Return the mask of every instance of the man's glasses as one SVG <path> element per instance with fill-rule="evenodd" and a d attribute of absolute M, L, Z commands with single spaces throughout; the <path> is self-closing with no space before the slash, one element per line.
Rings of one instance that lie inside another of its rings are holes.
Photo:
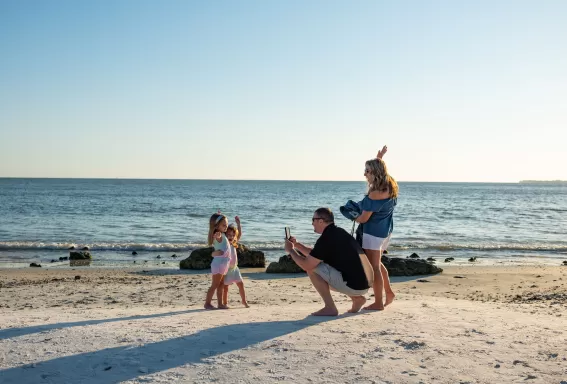
<path fill-rule="evenodd" d="M 312 219 L 312 223 L 316 222 L 314 221 L 317 220 L 323 220 L 323 218 L 313 217 Z"/>

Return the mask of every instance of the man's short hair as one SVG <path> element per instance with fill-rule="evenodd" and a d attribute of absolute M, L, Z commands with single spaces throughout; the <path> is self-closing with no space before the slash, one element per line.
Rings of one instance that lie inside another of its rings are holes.
<path fill-rule="evenodd" d="M 324 222 L 329 223 L 334 223 L 334 216 L 332 212 L 329 208 L 321 207 L 323 208 L 318 208 L 315 212 L 315 213 L 318 217 L 322 218 Z"/>

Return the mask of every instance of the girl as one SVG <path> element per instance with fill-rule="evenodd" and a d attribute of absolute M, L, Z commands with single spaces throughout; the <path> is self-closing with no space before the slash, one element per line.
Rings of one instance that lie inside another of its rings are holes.
<path fill-rule="evenodd" d="M 237 250 L 238 242 L 242 234 L 241 224 L 238 216 L 235 217 L 236 225 L 235 227 L 234 224 L 229 225 L 226 232 L 226 236 L 230 244 L 232 245 L 231 250 L 232 251 L 228 271 L 225 276 L 224 279 L 223 305 L 227 307 L 228 305 L 228 292 L 229 286 L 233 283 L 237 284 L 243 305 L 247 308 L 249 308 L 247 301 L 242 277 L 238 267 Z"/>
<path fill-rule="evenodd" d="M 227 307 L 223 305 L 222 299 L 223 287 L 223 279 L 228 270 L 231 253 L 231 247 L 225 235 L 228 225 L 228 221 L 226 216 L 217 212 L 211 216 L 209 224 L 208 245 L 214 247 L 213 260 L 211 264 L 212 282 L 211 286 L 207 292 L 206 299 L 204 306 L 205 309 L 216 309 L 211 303 L 214 292 L 217 291 L 218 309 L 224 309 Z"/>
<path fill-rule="evenodd" d="M 368 160 L 365 164 L 365 170 L 364 174 L 368 183 L 368 193 L 360 203 L 362 214 L 355 220 L 363 225 L 362 246 L 374 269 L 374 279 L 373 288 L 376 302 L 364 308 L 370 310 L 382 310 L 394 300 L 395 295 L 391 287 L 387 270 L 380 260 L 387 247 L 393 230 L 393 213 L 396 205 L 399 190 L 396 181 L 388 173 L 386 163 L 380 158 L 386 151 L 381 151 L 376 159 Z M 384 304 L 382 293 L 385 289 L 386 299 Z"/>

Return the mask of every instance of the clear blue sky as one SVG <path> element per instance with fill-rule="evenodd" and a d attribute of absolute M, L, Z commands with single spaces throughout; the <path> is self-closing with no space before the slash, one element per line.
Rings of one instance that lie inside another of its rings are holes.
<path fill-rule="evenodd" d="M 48 1 L 4 0 L 0 2 L 0 177 L 60 177 L 363 180 L 364 161 L 373 156 L 381 145 L 388 144 L 387 163 L 393 176 L 400 180 L 431 181 L 516 181 L 522 179 L 567 179 L 567 1 L 173 1 Z"/>

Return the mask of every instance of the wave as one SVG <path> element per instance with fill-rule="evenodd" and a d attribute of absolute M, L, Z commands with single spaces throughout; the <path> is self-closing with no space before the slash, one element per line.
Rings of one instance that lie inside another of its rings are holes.
<path fill-rule="evenodd" d="M 476 244 L 395 244 L 393 239 L 390 248 L 393 249 L 404 250 L 417 249 L 443 251 L 475 251 L 498 252 L 522 251 L 537 252 L 556 252 L 560 253 L 567 252 L 567 245 L 557 244 Z"/>
<path fill-rule="evenodd" d="M 86 246 L 92 251 L 174 251 L 190 251 L 199 248 L 207 247 L 207 244 L 198 242 L 194 243 L 150 243 L 120 242 L 114 243 L 110 242 L 88 243 L 83 244 L 60 242 L 43 242 L 13 241 L 11 242 L 0 242 L 0 251 L 50 251 L 69 250 L 70 247 L 75 247 L 76 251 Z M 283 250 L 283 242 L 246 242 L 242 243 L 251 249 L 263 251 L 270 251 Z"/>

